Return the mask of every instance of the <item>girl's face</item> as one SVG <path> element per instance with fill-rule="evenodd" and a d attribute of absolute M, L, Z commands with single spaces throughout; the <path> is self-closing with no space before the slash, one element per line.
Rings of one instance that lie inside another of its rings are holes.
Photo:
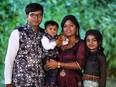
<path fill-rule="evenodd" d="M 45 28 L 45 32 L 49 34 L 49 35 L 53 37 L 54 36 L 56 35 L 58 30 L 57 27 L 58 26 L 52 25 L 48 25 L 46 29 Z"/>
<path fill-rule="evenodd" d="M 64 25 L 63 27 L 63 31 L 66 36 L 68 37 L 75 36 L 77 32 L 77 28 L 76 25 L 73 24 L 71 20 L 67 20 Z"/>
<path fill-rule="evenodd" d="M 89 51 L 93 52 L 97 50 L 99 45 L 98 44 L 97 40 L 96 40 L 95 36 L 91 35 L 89 35 L 86 37 L 86 41 L 87 47 L 91 50 Z"/>

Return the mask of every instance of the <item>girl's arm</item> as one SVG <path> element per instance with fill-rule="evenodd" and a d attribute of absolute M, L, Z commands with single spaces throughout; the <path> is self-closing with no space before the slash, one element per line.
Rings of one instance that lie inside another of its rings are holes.
<path fill-rule="evenodd" d="M 106 85 L 106 76 L 107 78 L 106 71 L 106 57 L 105 56 L 101 56 L 100 59 L 100 87 L 105 87 Z"/>

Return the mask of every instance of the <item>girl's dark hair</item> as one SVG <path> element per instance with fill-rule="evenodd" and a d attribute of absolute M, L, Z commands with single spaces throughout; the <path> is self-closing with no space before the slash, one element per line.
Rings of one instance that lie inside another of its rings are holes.
<path fill-rule="evenodd" d="M 47 26 L 51 25 L 55 26 L 54 25 L 58 28 L 59 26 L 57 22 L 52 20 L 48 20 L 50 21 L 46 21 L 44 25 L 44 26 L 46 30 Z"/>
<path fill-rule="evenodd" d="M 96 39 L 98 43 L 99 48 L 98 46 L 98 48 L 101 54 L 102 52 L 103 54 L 104 48 L 102 46 L 103 37 L 101 33 L 99 33 L 101 32 L 96 29 L 91 29 L 87 31 L 85 37 L 85 42 L 88 35 L 93 35 Z"/>
<path fill-rule="evenodd" d="M 80 27 L 78 21 L 75 16 L 71 15 L 66 15 L 63 19 L 61 23 L 61 27 L 63 31 L 63 29 L 64 25 L 67 20 L 70 20 L 75 26 L 76 24 L 76 26 L 78 29 L 78 33 L 77 37 L 80 38 L 80 34 L 79 31 Z"/>
<path fill-rule="evenodd" d="M 31 12 L 37 11 L 40 10 L 42 11 L 42 15 L 43 13 L 43 6 L 38 3 L 32 3 L 28 4 L 25 8 L 25 11 L 27 15 Z"/>

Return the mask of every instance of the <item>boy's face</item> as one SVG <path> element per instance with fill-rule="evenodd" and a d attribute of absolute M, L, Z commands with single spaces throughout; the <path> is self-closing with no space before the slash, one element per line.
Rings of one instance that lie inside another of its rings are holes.
<path fill-rule="evenodd" d="M 58 30 L 57 26 L 53 25 L 48 25 L 46 29 L 45 28 L 45 32 L 52 36 L 52 37 L 56 35 Z"/>
<path fill-rule="evenodd" d="M 27 15 L 26 16 L 28 22 L 32 28 L 37 27 L 39 26 L 42 20 L 43 15 L 41 10 L 38 11 L 32 12 L 31 12 Z"/>

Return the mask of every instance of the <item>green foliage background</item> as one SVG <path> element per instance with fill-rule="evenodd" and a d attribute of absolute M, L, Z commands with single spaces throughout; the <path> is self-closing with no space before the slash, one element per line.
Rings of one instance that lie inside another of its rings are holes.
<path fill-rule="evenodd" d="M 105 49 L 105 54 L 107 58 L 107 66 L 108 80 L 107 87 L 112 87 L 110 86 L 111 82 L 111 78 L 112 79 L 116 77 L 116 50 L 115 52 L 116 46 L 116 36 L 115 32 L 116 32 L 115 26 L 116 22 L 116 0 L 23 0 L 25 1 L 19 0 L 1 0 L 0 5 L 0 87 L 4 87 L 4 62 L 7 49 L 8 39 L 9 37 L 11 32 L 15 27 L 23 25 L 26 23 L 25 12 L 25 6 L 30 3 L 33 2 L 37 2 L 43 5 L 44 7 L 44 13 L 43 20 L 41 24 L 41 27 L 43 27 L 43 24 L 48 20 L 52 20 L 50 19 L 57 21 L 59 24 L 60 26 L 60 23 L 63 17 L 68 14 L 72 14 L 75 15 L 79 22 L 81 28 L 80 29 L 81 37 L 84 38 L 84 35 L 87 30 L 95 28 L 101 31 L 103 35 L 104 40 L 103 41 L 103 45 Z M 61 28 L 60 27 L 59 30 L 59 34 L 61 30 Z"/>

